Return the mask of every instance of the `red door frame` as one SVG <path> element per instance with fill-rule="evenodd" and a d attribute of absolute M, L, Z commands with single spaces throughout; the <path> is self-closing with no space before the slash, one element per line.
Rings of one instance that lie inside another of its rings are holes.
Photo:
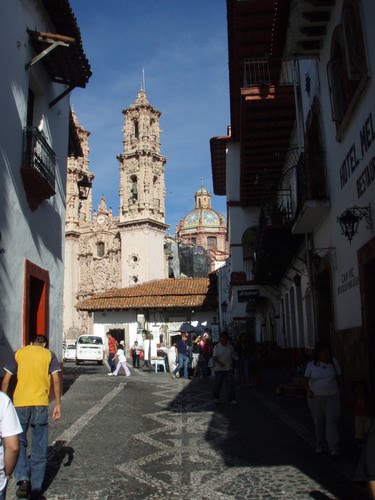
<path fill-rule="evenodd" d="M 30 340 L 30 315 L 31 295 L 32 291 L 31 282 L 32 278 L 35 278 L 42 282 L 42 289 L 36 313 L 36 333 L 49 336 L 49 293 L 50 285 L 49 272 L 43 269 L 26 259 L 25 262 L 24 289 L 23 320 L 23 345 L 27 345 Z"/>

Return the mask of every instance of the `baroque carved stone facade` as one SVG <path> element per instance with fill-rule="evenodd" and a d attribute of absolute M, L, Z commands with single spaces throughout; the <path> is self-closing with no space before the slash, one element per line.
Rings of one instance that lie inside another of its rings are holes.
<path fill-rule="evenodd" d="M 65 272 L 64 303 L 64 337 L 66 341 L 73 340 L 80 333 L 90 331 L 90 319 L 85 311 L 77 312 L 75 308 L 77 301 L 90 297 L 94 293 L 167 277 L 167 269 L 164 252 L 165 220 L 165 196 L 164 167 L 167 159 L 160 154 L 160 112 L 152 107 L 143 90 L 139 90 L 136 101 L 124 111 L 124 151 L 118 158 L 120 165 L 120 216 L 113 216 L 111 209 L 107 207 L 105 197 L 101 198 L 97 211 L 92 212 L 92 195 L 91 190 L 86 200 L 80 200 L 77 182 L 85 175 L 92 182 L 95 175 L 89 171 L 89 153 L 88 138 L 90 133 L 79 124 L 76 116 L 73 112 L 73 123 L 77 138 L 81 146 L 82 154 L 68 159 L 66 213 Z"/>

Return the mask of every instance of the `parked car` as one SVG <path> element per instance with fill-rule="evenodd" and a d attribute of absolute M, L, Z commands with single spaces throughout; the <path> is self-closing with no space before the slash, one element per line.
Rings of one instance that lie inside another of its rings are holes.
<path fill-rule="evenodd" d="M 63 361 L 75 361 L 76 357 L 76 345 L 74 344 L 68 344 L 64 349 L 63 357 Z"/>
<path fill-rule="evenodd" d="M 104 349 L 103 340 L 100 336 L 88 335 L 87 334 L 79 336 L 77 341 L 76 348 L 76 365 L 78 365 L 84 361 L 96 361 L 98 365 L 103 364 L 104 353 Z"/>

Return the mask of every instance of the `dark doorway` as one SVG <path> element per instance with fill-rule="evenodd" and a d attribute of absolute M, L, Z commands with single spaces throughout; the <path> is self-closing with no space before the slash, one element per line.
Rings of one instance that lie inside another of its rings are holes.
<path fill-rule="evenodd" d="M 24 320 L 23 342 L 26 346 L 35 335 L 40 334 L 48 336 L 49 308 L 49 273 L 45 270 L 27 260 L 26 259 L 25 266 Z"/>
<path fill-rule="evenodd" d="M 375 390 L 375 306 L 375 258 L 363 265 L 361 274 L 363 278 L 363 311 L 365 331 L 367 332 L 368 346 L 368 352 L 370 392 L 373 398 L 372 405 L 375 410 L 375 402 L 374 398 Z"/>
<path fill-rule="evenodd" d="M 111 333 L 114 338 L 116 339 L 117 343 L 123 342 L 124 344 L 125 342 L 125 329 L 111 329 L 107 332 L 110 333 Z"/>
<path fill-rule="evenodd" d="M 44 335 L 45 331 L 44 318 L 44 285 L 45 285 L 43 281 L 33 276 L 30 276 L 30 285 L 29 296 L 30 300 L 29 335 L 31 340 L 37 334 Z"/>
<path fill-rule="evenodd" d="M 332 293 L 331 277 L 329 269 L 325 268 L 320 272 L 316 274 L 315 279 L 316 309 L 317 341 L 331 345 L 331 332 L 334 330 L 333 325 L 333 316 Z"/>

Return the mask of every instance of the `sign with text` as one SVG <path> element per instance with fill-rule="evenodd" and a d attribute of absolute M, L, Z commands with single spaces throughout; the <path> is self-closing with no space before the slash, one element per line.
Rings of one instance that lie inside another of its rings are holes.
<path fill-rule="evenodd" d="M 247 289 L 243 290 L 238 290 L 238 302 L 243 302 L 254 301 L 258 299 L 259 297 L 259 289 Z"/>
<path fill-rule="evenodd" d="M 357 172 L 361 167 L 361 170 L 356 180 L 357 195 L 358 199 L 375 183 L 375 155 L 369 158 L 367 154 L 375 140 L 375 128 L 372 113 L 370 112 L 358 132 L 358 140 L 353 142 L 346 154 L 339 167 L 339 173 L 341 189 L 343 189 L 349 181 Z"/>

